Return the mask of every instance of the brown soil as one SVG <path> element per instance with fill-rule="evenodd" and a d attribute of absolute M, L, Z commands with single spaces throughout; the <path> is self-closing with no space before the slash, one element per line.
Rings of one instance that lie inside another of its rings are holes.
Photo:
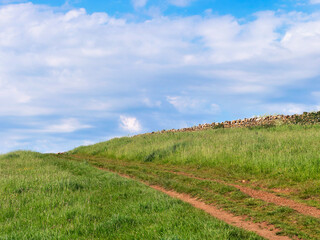
<path fill-rule="evenodd" d="M 277 205 L 291 208 L 302 214 L 320 218 L 320 209 L 314 207 L 285 198 L 277 196 L 275 194 L 263 191 L 257 190 L 247 187 L 241 185 L 233 184 L 226 183 L 218 180 L 214 180 L 210 179 L 196 177 L 190 174 L 181 172 L 171 172 L 180 175 L 187 176 L 195 179 L 202 180 L 207 180 L 219 182 L 227 185 L 232 186 L 238 189 L 242 192 L 252 197 L 253 198 L 260 199 L 266 202 L 273 203 Z"/>
<path fill-rule="evenodd" d="M 241 228 L 245 230 L 254 232 L 260 236 L 272 240 L 290 240 L 291 238 L 284 236 L 277 235 L 281 230 L 270 224 L 266 223 L 256 223 L 249 221 L 245 220 L 244 217 L 234 215 L 230 213 L 217 208 L 217 207 L 207 204 L 199 200 L 188 195 L 183 193 L 179 193 L 171 190 L 168 190 L 162 187 L 153 185 L 149 185 L 148 183 L 140 181 L 144 184 L 154 189 L 162 192 L 174 198 L 176 198 L 190 204 L 196 208 L 200 209 L 208 213 L 212 216 L 227 223 L 227 224 Z M 103 168 L 98 168 L 102 170 L 113 172 L 125 178 L 133 179 L 135 178 L 128 175 L 122 174 L 117 172 Z"/>
<path fill-rule="evenodd" d="M 277 205 L 291 208 L 302 214 L 320 218 L 320 209 L 297 202 L 293 200 L 277 196 L 271 193 L 270 193 L 263 191 L 255 190 L 247 187 L 236 185 L 232 185 L 237 188 L 244 193 L 245 193 L 254 198 L 260 199 L 267 202 L 273 203 Z"/>

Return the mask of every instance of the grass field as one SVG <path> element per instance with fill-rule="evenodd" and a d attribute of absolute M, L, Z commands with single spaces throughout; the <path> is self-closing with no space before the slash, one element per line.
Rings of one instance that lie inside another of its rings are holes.
<path fill-rule="evenodd" d="M 115 174 L 98 169 L 97 167 L 128 175 L 138 180 L 198 198 L 236 216 L 242 216 L 253 222 L 270 224 L 279 230 L 278 234 L 288 236 L 294 239 L 320 239 L 320 217 L 297 211 L 290 207 L 258 198 L 254 198 L 240 190 L 239 185 L 262 192 L 267 192 L 295 202 L 320 209 L 320 125 L 283 125 L 281 126 L 248 128 L 242 129 L 215 129 L 203 131 L 156 134 L 120 138 L 89 146 L 77 148 L 61 155 L 26 152 L 15 152 L 0 156 L 0 239 L 171 239 L 262 239 L 256 235 L 230 226 L 189 205 L 158 192 L 136 181 L 123 178 Z"/>
<path fill-rule="evenodd" d="M 301 125 L 286 125 L 282 126 L 265 128 L 221 129 L 192 132 L 173 133 L 169 133 L 119 138 L 86 147 L 79 147 L 69 152 L 75 154 L 91 156 L 98 156 L 113 159 L 136 161 L 145 163 L 149 162 L 201 168 L 216 169 L 221 175 L 232 178 L 251 179 L 268 179 L 275 183 L 287 185 L 320 179 L 320 125 L 303 126 Z"/>
<path fill-rule="evenodd" d="M 52 156 L 29 152 L 14 152 L 0 157 L 0 239 L 15 239 L 19 240 L 26 239 L 162 239 L 167 240 L 190 239 L 262 239 L 254 234 L 230 226 L 187 204 L 169 197 L 135 181 L 122 178 L 114 174 L 97 169 L 82 161 L 69 161 Z"/>
<path fill-rule="evenodd" d="M 290 208 L 253 198 L 225 183 L 235 183 L 245 185 L 252 188 L 274 193 L 285 198 L 292 199 L 310 206 L 320 207 L 320 125 L 283 125 L 265 128 L 261 127 L 240 129 L 220 129 L 192 132 L 171 133 L 144 135 L 115 139 L 90 146 L 76 148 L 63 156 L 75 160 L 86 161 L 94 165 L 129 175 L 144 181 L 198 197 L 211 204 L 216 205 L 236 215 L 246 216 L 254 221 L 271 223 L 282 230 L 281 234 L 304 239 L 320 239 L 320 219 L 301 214 Z M 190 174 L 196 177 L 206 177 L 208 181 L 175 174 L 177 172 Z"/>

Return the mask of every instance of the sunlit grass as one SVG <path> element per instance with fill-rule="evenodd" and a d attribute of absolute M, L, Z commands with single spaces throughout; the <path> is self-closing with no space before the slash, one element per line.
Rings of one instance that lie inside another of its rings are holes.
<path fill-rule="evenodd" d="M 135 181 L 122 178 L 114 174 L 93 168 L 88 163 L 63 160 L 51 156 L 28 152 L 14 152 L 0 157 L 0 239 L 116 239 L 234 239 L 261 239 L 254 234 L 230 226 L 211 217 L 187 204 L 169 197 Z"/>
<path fill-rule="evenodd" d="M 283 196 L 298 201 L 315 206 L 320 208 L 320 193 L 319 188 L 320 180 L 320 125 L 280 125 L 276 126 L 258 127 L 239 129 L 215 129 L 202 131 L 155 134 L 120 138 L 90 146 L 76 148 L 61 157 L 73 159 L 84 159 L 96 166 L 100 166 L 130 175 L 147 182 L 190 194 L 238 215 L 248 216 L 255 221 L 261 222 L 265 221 L 279 227 L 284 235 L 306 239 L 320 239 L 319 219 L 300 214 L 290 208 L 264 202 L 258 199 L 254 199 L 223 183 L 228 182 L 238 184 L 244 182 L 249 186 L 267 191 L 275 189 L 284 190 Z M 174 171 L 189 173 L 197 177 L 218 180 L 220 184 L 201 180 L 193 179 L 187 176 L 175 176 Z"/>
<path fill-rule="evenodd" d="M 170 133 L 137 136 L 130 138 L 126 137 L 116 139 L 86 147 L 79 147 L 69 153 L 96 156 L 102 156 L 113 159 L 123 159 L 133 161 L 180 165 L 188 165 L 201 168 L 205 167 L 218 169 L 223 173 L 239 177 L 253 177 L 263 179 L 268 178 L 272 179 L 276 178 L 284 183 L 301 182 L 320 179 L 320 125 L 314 125 L 305 126 L 301 125 L 284 125 L 275 127 L 263 128 L 225 129 L 220 129 L 192 132 Z"/>

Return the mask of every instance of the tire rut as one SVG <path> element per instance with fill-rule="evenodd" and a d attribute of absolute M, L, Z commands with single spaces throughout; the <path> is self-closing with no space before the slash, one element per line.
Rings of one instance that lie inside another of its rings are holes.
<path fill-rule="evenodd" d="M 171 197 L 176 198 L 184 202 L 188 203 L 194 207 L 202 210 L 214 217 L 230 225 L 249 231 L 254 232 L 258 235 L 264 238 L 272 240 L 289 240 L 292 239 L 287 236 L 276 235 L 281 231 L 281 229 L 277 229 L 274 225 L 266 223 L 257 223 L 246 220 L 245 218 L 240 216 L 236 216 L 226 211 L 220 209 L 212 205 L 209 205 L 200 200 L 190 196 L 190 195 L 183 193 L 179 193 L 172 190 L 168 190 L 160 186 L 155 185 L 151 185 L 147 183 L 134 178 L 128 175 L 119 173 L 115 171 L 99 167 L 95 167 L 104 171 L 108 171 L 116 174 L 122 177 L 133 180 L 138 181 L 156 190 L 164 193 Z"/>
<path fill-rule="evenodd" d="M 295 210 L 300 213 L 304 215 L 312 216 L 313 217 L 320 218 L 320 209 L 301 203 L 297 202 L 293 200 L 277 196 L 275 194 L 263 191 L 257 190 L 247 187 L 235 184 L 230 184 L 222 181 L 204 178 L 200 178 L 187 173 L 181 172 L 170 172 L 179 175 L 181 175 L 200 180 L 213 181 L 225 184 L 226 185 L 234 187 L 238 189 L 242 192 L 252 197 L 253 198 L 258 199 L 281 206 L 288 207 Z"/>
<path fill-rule="evenodd" d="M 249 187 L 242 186 L 242 185 L 226 183 L 226 182 L 220 180 L 205 178 L 197 177 L 191 174 L 179 171 L 180 172 L 170 171 L 166 171 L 177 175 L 180 175 L 200 180 L 207 181 L 212 181 L 220 183 L 237 188 L 237 189 L 253 198 L 262 200 L 266 202 L 275 204 L 279 206 L 288 207 L 304 215 L 306 215 L 311 216 L 316 218 L 320 218 L 320 209 L 302 203 L 296 202 L 296 201 L 275 195 L 275 194 L 264 191 L 259 190 L 255 190 Z M 81 158 L 82 157 L 78 156 L 72 155 L 77 158 Z"/>

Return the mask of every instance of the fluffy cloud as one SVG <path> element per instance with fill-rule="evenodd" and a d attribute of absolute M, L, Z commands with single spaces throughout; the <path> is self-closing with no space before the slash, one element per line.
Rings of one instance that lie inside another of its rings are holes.
<path fill-rule="evenodd" d="M 123 130 L 128 131 L 131 133 L 137 133 L 141 131 L 142 129 L 140 122 L 134 117 L 120 116 L 120 126 Z"/>
<path fill-rule="evenodd" d="M 76 137 L 81 139 L 72 143 L 81 143 L 85 140 L 94 141 L 106 135 L 118 135 L 122 132 L 116 132 L 120 115 L 125 114 L 120 118 L 122 129 L 131 132 L 140 132 L 142 128 L 138 118 L 144 122 L 143 129 L 152 131 L 160 128 L 171 128 L 174 123 L 163 120 L 168 118 L 181 123 L 192 115 L 192 121 L 201 123 L 203 119 L 223 120 L 233 117 L 237 113 L 236 117 L 251 116 L 261 107 L 262 111 L 268 111 L 268 106 L 280 105 L 279 109 L 288 112 L 296 112 L 301 109 L 312 109 L 319 105 L 316 99 L 304 100 L 303 96 L 320 90 L 318 82 L 320 74 L 320 13 L 307 14 L 295 12 L 257 12 L 249 22 L 230 16 L 205 16 L 173 17 L 160 16 L 144 21 L 130 21 L 124 18 L 114 18 L 105 13 L 88 14 L 84 9 L 75 9 L 65 12 L 59 9 L 27 3 L 23 4 L 5 5 L 0 7 L 0 107 L 1 125 L 7 127 L 1 133 L 20 135 L 19 132 L 28 130 L 35 122 L 40 126 L 32 138 L 40 144 L 45 138 L 44 134 L 61 133 L 70 133 L 69 142 Z M 96 139 L 76 134 L 80 129 L 87 129 Z M 23 139 L 12 139 L 12 145 L 18 142 L 21 147 L 25 147 Z M 135 1 L 136 7 L 143 7 L 147 1 Z M 184 5 L 187 1 L 174 1 L 178 5 Z M 290 91 L 295 91 L 297 98 L 293 99 Z M 55 141 L 62 145 L 63 139 L 52 139 Z M 46 127 L 48 121 L 54 123 Z M 305 92 L 299 92 L 303 86 Z M 136 117 L 124 117 L 131 114 Z"/>

